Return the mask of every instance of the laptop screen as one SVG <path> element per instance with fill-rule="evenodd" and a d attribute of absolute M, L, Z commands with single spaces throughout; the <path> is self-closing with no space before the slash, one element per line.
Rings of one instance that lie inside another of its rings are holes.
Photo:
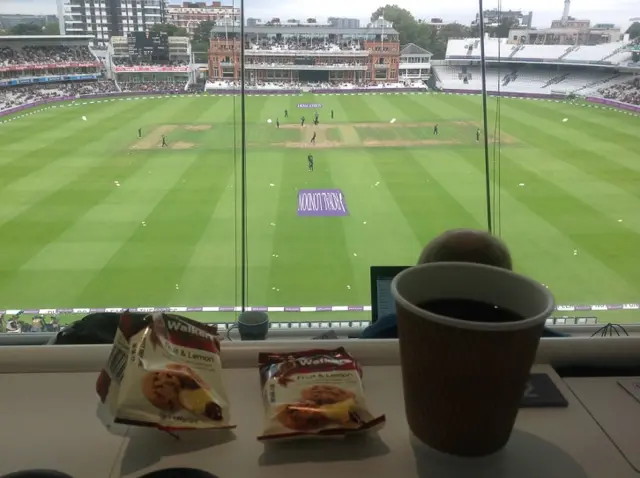
<path fill-rule="evenodd" d="M 411 266 L 371 266 L 370 271 L 371 300 L 372 312 L 372 323 L 384 316 L 395 313 L 395 303 L 391 291 L 391 283 L 395 276 Z"/>

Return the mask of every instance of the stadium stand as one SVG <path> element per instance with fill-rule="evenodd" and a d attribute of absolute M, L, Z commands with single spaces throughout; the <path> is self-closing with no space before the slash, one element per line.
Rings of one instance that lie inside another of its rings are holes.
<path fill-rule="evenodd" d="M 113 57 L 112 60 L 115 66 L 136 67 L 140 66 L 144 67 L 153 65 L 152 63 L 145 62 L 139 61 L 135 61 L 131 58 Z M 189 63 L 187 61 L 175 60 L 170 60 L 165 63 L 159 63 L 154 66 L 162 67 L 169 66 L 181 67 L 179 66 L 188 66 Z"/>
<path fill-rule="evenodd" d="M 189 39 L 185 37 L 167 37 L 167 44 L 150 56 L 144 55 L 131 48 L 128 36 L 113 36 L 110 41 L 105 63 L 107 71 L 116 79 L 123 92 L 187 91 L 187 86 L 195 80 L 194 71 L 191 62 L 191 52 Z"/>
<path fill-rule="evenodd" d="M 117 85 L 114 81 L 105 79 L 103 72 L 104 65 L 92 52 L 88 47 L 89 37 L 80 37 L 44 36 L 40 37 L 18 36 L 0 37 L 0 111 L 34 102 L 64 97 L 77 97 L 81 95 L 105 94 L 119 92 Z"/>
<path fill-rule="evenodd" d="M 348 90 L 356 88 L 361 89 L 378 89 L 383 88 L 387 89 L 416 88 L 423 88 L 424 86 L 421 82 L 411 83 L 374 83 L 366 85 L 341 82 L 283 82 L 275 82 L 248 81 L 245 85 L 245 89 L 250 90 L 267 90 L 313 88 L 314 89 L 333 89 Z M 206 91 L 227 90 L 240 89 L 240 81 L 222 80 L 216 80 L 214 81 L 207 81 L 205 88 Z"/>
<path fill-rule="evenodd" d="M 0 111 L 10 108 L 48 99 L 73 96 L 115 93 L 119 91 L 114 82 L 110 80 L 102 80 L 100 81 L 89 81 L 52 83 L 45 86 L 41 85 L 33 85 L 13 87 L 8 87 L 0 89 Z"/>
<path fill-rule="evenodd" d="M 205 79 L 198 79 L 196 82 L 188 84 L 186 92 L 190 93 L 196 93 L 203 92 L 205 91 L 206 81 Z"/>
<path fill-rule="evenodd" d="M 640 105 L 640 77 L 636 77 L 631 81 L 610 86 L 599 90 L 599 93 L 605 98 L 632 104 L 636 105 Z"/>
<path fill-rule="evenodd" d="M 63 66 L 66 64 L 82 62 L 95 62 L 96 58 L 91 52 L 87 46 L 76 47 L 58 46 L 0 46 L 0 66 L 14 66 L 45 65 L 54 64 Z"/>
<path fill-rule="evenodd" d="M 491 91 L 499 90 L 508 93 L 526 93 L 549 94 L 562 92 L 566 94 L 573 93 L 579 93 L 583 95 L 592 94 L 603 88 L 626 81 L 629 75 L 624 75 L 611 71 L 607 71 L 583 69 L 559 72 L 553 69 L 544 68 L 544 66 L 527 65 L 514 72 L 509 70 L 509 66 L 504 65 L 503 69 L 487 68 L 487 88 Z M 481 77 L 481 69 L 477 67 L 451 66 L 435 66 L 440 79 L 442 88 L 449 89 L 481 90 L 482 86 Z"/>
<path fill-rule="evenodd" d="M 612 95 L 634 99 L 635 95 L 631 87 L 626 86 L 634 73 L 625 67 L 630 65 L 632 55 L 630 46 L 632 42 L 618 42 L 601 45 L 587 46 L 545 45 L 510 45 L 503 39 L 487 38 L 486 43 L 487 65 L 486 85 L 488 90 L 493 92 L 500 91 L 507 94 L 564 95 L 596 96 L 607 90 Z M 433 63 L 434 76 L 438 79 L 437 85 L 445 90 L 450 89 L 477 91 L 482 89 L 481 69 L 478 62 L 480 53 L 479 39 L 449 40 L 447 49 L 446 60 Z"/>
<path fill-rule="evenodd" d="M 239 51 L 242 45 L 246 47 L 244 59 L 248 85 L 286 83 L 290 88 L 297 83 L 313 88 L 312 84 L 317 83 L 332 85 L 351 84 L 366 85 L 372 83 L 398 83 L 400 79 L 399 72 L 401 49 L 399 34 L 390 23 L 379 20 L 364 28 L 337 28 L 319 25 L 298 25 L 291 27 L 280 25 L 262 25 L 250 26 L 244 30 L 244 37 L 238 32 L 230 32 L 223 26 L 216 26 L 212 28 L 209 52 L 209 66 L 208 70 L 211 88 L 220 80 L 239 80 L 241 70 L 236 66 L 240 63 Z"/>
<path fill-rule="evenodd" d="M 185 90 L 185 84 L 172 81 L 141 81 L 137 82 L 120 82 L 119 85 L 123 93 L 124 92 L 156 92 L 179 91 Z"/>
<path fill-rule="evenodd" d="M 507 39 L 487 38 L 485 42 L 485 55 L 487 59 L 506 61 L 510 60 L 517 61 L 540 61 L 540 60 L 578 63 L 582 62 L 589 63 L 615 64 L 631 60 L 631 53 L 625 50 L 631 43 L 622 41 L 599 45 L 581 46 L 555 45 L 514 45 L 507 43 Z M 481 59 L 480 39 L 451 39 L 448 43 L 446 55 L 446 59 Z"/>
<path fill-rule="evenodd" d="M 539 60 L 559 60 L 561 56 L 566 55 L 568 47 L 565 45 L 551 45 L 547 46 L 539 45 L 523 45 L 516 53 L 513 57 L 514 60 L 528 60 L 532 59 Z"/>
<path fill-rule="evenodd" d="M 619 43 L 610 43 L 591 46 L 578 46 L 570 53 L 565 58 L 566 61 L 586 62 L 599 61 L 603 61 L 621 46 Z"/>
<path fill-rule="evenodd" d="M 298 51 L 342 52 L 343 51 L 360 51 L 364 50 L 364 42 L 355 40 L 346 40 L 338 44 L 322 39 L 309 39 L 292 38 L 285 40 L 269 39 L 265 39 L 259 42 L 254 40 L 245 42 L 245 47 L 250 50 L 255 51 L 268 51 L 275 52 Z"/>

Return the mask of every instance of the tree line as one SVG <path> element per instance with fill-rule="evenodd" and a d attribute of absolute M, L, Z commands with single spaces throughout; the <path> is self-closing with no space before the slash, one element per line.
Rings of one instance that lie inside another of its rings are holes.
<path fill-rule="evenodd" d="M 435 59 L 444 59 L 448 40 L 452 38 L 470 38 L 479 37 L 479 26 L 468 26 L 457 23 L 444 24 L 439 27 L 416 18 L 411 12 L 396 5 L 386 5 L 374 11 L 371 16 L 372 22 L 382 17 L 387 21 L 393 23 L 394 29 L 398 31 L 401 45 L 413 43 L 433 53 Z M 43 26 L 28 23 L 16 25 L 6 30 L 0 30 L 0 35 L 60 35 L 58 23 L 49 23 Z M 212 28 L 216 25 L 216 21 L 203 21 L 198 24 L 191 39 L 192 48 L 193 52 L 207 52 L 209 48 L 210 33 Z M 506 38 L 510 29 L 516 25 L 516 20 L 506 18 L 497 26 L 488 26 L 485 30 L 491 37 Z M 165 32 L 170 36 L 189 36 L 187 30 L 171 24 L 155 24 L 151 30 L 155 32 Z M 634 22 L 626 31 L 632 40 L 640 37 L 640 22 Z"/>
<path fill-rule="evenodd" d="M 416 18 L 411 12 L 396 5 L 386 5 L 373 12 L 371 16 L 372 22 L 382 17 L 387 21 L 393 23 L 394 29 L 399 32 L 401 46 L 413 43 L 429 51 L 434 55 L 434 59 L 444 59 L 448 40 L 454 38 L 480 37 L 479 26 L 468 26 L 457 23 L 435 25 Z M 485 32 L 492 36 L 503 38 L 507 37 L 510 29 L 516 25 L 517 21 L 506 17 L 498 26 L 485 28 Z"/>
<path fill-rule="evenodd" d="M 8 36 L 33 35 L 60 35 L 59 24 L 56 22 L 51 22 L 44 25 L 44 26 L 33 23 L 21 23 L 7 29 L 0 29 L 0 35 Z"/>
<path fill-rule="evenodd" d="M 371 16 L 372 22 L 381 17 L 394 24 L 394 29 L 398 31 L 401 45 L 413 43 L 433 53 L 435 59 L 444 59 L 448 40 L 452 38 L 478 38 L 480 34 L 478 25 L 472 26 L 466 26 L 458 23 L 446 24 L 439 27 L 415 18 L 411 12 L 396 5 L 386 5 L 373 12 Z M 487 26 L 484 31 L 492 37 L 507 38 L 510 30 L 517 25 L 517 20 L 505 17 L 498 26 Z M 630 35 L 631 40 L 640 38 L 640 22 L 635 22 L 624 32 Z"/>

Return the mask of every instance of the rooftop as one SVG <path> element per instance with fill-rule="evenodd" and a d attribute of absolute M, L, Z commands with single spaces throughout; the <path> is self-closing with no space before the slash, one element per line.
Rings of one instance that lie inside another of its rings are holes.
<path fill-rule="evenodd" d="M 424 55 L 433 56 L 433 54 L 427 50 L 413 43 L 410 43 L 401 48 L 401 55 Z"/>
<path fill-rule="evenodd" d="M 0 41 L 11 40 L 27 41 L 36 40 L 53 40 L 70 41 L 77 40 L 81 41 L 86 40 L 92 40 L 96 38 L 91 35 L 8 35 L 6 36 L 0 36 Z"/>

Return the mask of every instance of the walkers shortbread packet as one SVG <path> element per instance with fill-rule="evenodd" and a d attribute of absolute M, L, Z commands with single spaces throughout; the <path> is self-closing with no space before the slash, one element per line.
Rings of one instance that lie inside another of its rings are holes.
<path fill-rule="evenodd" d="M 260 375 L 265 413 L 264 431 L 258 440 L 281 439 L 309 436 L 331 436 L 342 435 L 369 430 L 382 426 L 385 421 L 385 415 L 373 415 L 369 410 L 365 400 L 362 381 L 362 370 L 356 360 L 348 354 L 343 347 L 333 350 L 312 350 L 287 354 L 265 353 L 259 354 Z"/>
<path fill-rule="evenodd" d="M 121 317 L 110 356 L 97 381 L 97 392 L 107 413 L 100 414 L 106 425 L 114 422 L 133 425 L 155 427 L 168 430 L 179 430 L 221 428 L 231 428 L 229 402 L 223 387 L 219 340 L 216 327 L 208 326 L 181 316 L 159 313 L 139 318 L 125 312 Z"/>

